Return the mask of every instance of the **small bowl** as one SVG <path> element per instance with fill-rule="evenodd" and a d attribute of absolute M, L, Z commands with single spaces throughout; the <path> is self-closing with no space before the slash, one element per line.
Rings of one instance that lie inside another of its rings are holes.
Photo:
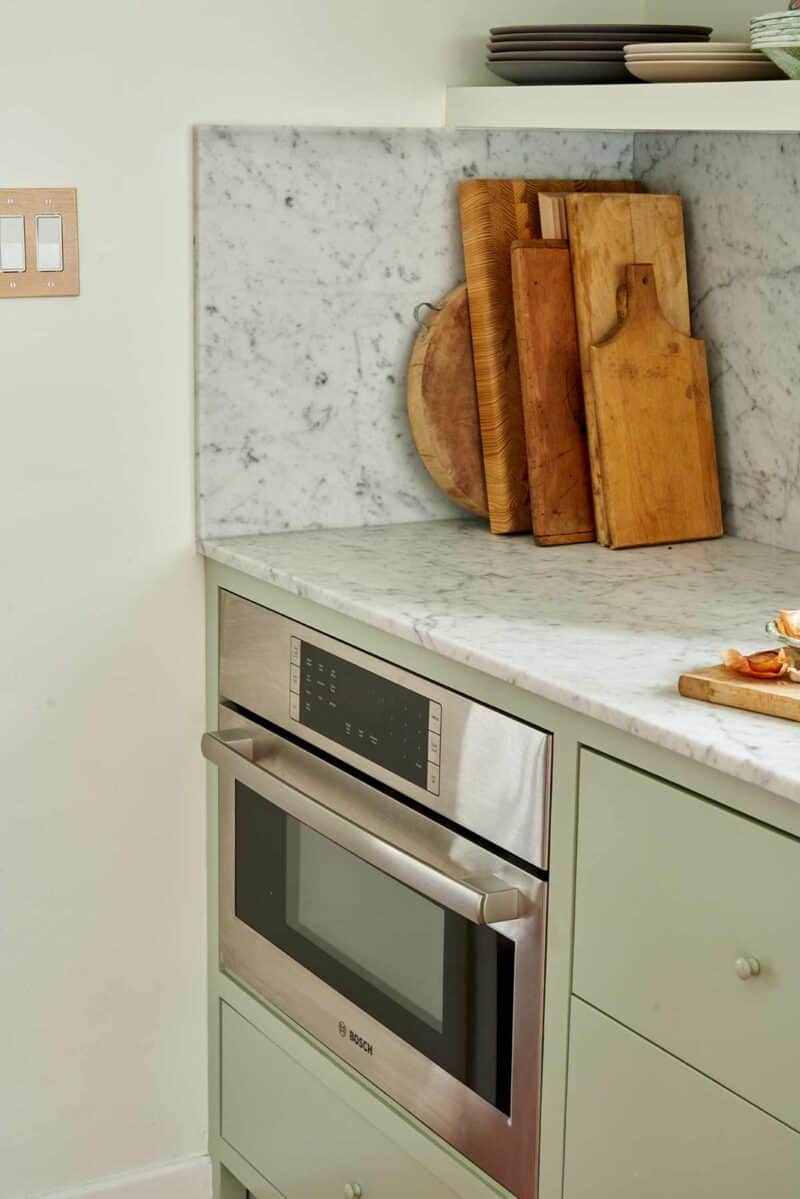
<path fill-rule="evenodd" d="M 781 46 L 757 46 L 756 48 L 761 49 L 783 73 L 793 80 L 800 79 L 800 44 Z"/>
<path fill-rule="evenodd" d="M 792 647 L 793 649 L 800 650 L 800 639 L 788 637 L 778 631 L 776 621 L 773 619 L 766 624 L 766 631 L 769 636 L 783 644 Z"/>

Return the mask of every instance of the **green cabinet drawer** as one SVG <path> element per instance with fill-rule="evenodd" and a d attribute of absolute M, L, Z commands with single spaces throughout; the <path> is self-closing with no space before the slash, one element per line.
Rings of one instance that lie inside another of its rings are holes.
<path fill-rule="evenodd" d="M 585 750 L 581 758 L 573 991 L 581 997 L 787 1123 L 800 1130 L 800 842 L 647 775 Z"/>
<path fill-rule="evenodd" d="M 800 1135 L 575 998 L 571 1023 L 564 1199 L 754 1199 L 796 1199 L 800 1191 Z"/>
<path fill-rule="evenodd" d="M 456 1199 L 454 1192 L 386 1137 L 227 1004 L 222 1004 L 221 1135 L 235 1150 L 288 1199 L 339 1199 L 346 1195 L 363 1195 L 364 1199 Z"/>

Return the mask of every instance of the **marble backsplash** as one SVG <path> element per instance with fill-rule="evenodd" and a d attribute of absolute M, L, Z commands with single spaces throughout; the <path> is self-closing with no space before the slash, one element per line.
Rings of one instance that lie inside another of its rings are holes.
<path fill-rule="evenodd" d="M 460 512 L 438 491 L 420 463 L 409 432 L 405 408 L 405 368 L 415 334 L 412 312 L 418 301 L 438 299 L 463 277 L 455 183 L 472 175 L 630 177 L 633 164 L 633 141 L 625 135 L 396 129 L 239 129 L 210 127 L 197 132 L 197 472 L 199 536 L 213 537 L 310 528 L 389 524 L 449 517 Z"/>
<path fill-rule="evenodd" d="M 783 548 L 796 549 L 800 543 L 800 346 L 797 320 L 800 291 L 800 236 L 797 223 L 800 200 L 800 135 L 757 133 L 636 135 L 634 168 L 649 190 L 679 191 L 684 199 L 694 334 L 707 342 L 727 532 Z"/>

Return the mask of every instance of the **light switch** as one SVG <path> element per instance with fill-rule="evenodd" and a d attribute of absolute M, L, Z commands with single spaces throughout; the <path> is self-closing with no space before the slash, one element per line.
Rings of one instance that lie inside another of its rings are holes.
<path fill-rule="evenodd" d="M 63 271 L 63 249 L 62 220 L 60 215 L 38 215 L 36 219 L 36 234 L 37 270 L 41 272 Z"/>
<path fill-rule="evenodd" d="M 0 218 L 0 272 L 24 272 L 26 268 L 24 224 L 24 218 L 20 216 L 5 216 Z"/>

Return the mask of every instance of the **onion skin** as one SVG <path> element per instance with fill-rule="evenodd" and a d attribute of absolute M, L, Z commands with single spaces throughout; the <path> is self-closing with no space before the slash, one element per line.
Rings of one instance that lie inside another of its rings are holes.
<path fill-rule="evenodd" d="M 794 639 L 800 639 L 800 610 L 782 610 L 778 615 L 775 621 L 776 628 L 781 635 Z"/>
<path fill-rule="evenodd" d="M 724 666 L 729 670 L 740 675 L 767 681 L 781 678 L 788 673 L 792 664 L 785 650 L 782 648 L 777 650 L 770 650 L 747 656 L 736 650 L 730 649 L 723 652 L 722 659 Z"/>

